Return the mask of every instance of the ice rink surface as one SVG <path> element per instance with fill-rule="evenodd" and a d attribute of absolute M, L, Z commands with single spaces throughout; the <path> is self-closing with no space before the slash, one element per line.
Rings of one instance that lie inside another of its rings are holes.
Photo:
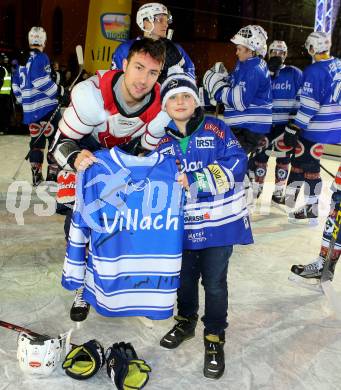
<path fill-rule="evenodd" d="M 20 186 L 13 184 L 11 178 L 27 151 L 29 138 L 22 136 L 1 136 L 0 141 L 0 305 L 0 320 L 28 327 L 37 332 L 56 335 L 74 327 L 72 342 L 81 344 L 93 338 L 99 340 L 105 349 L 117 341 L 131 342 L 139 355 L 151 365 L 152 371 L 146 389 L 154 390 L 199 389 L 260 390 L 341 390 L 341 321 L 336 319 L 324 294 L 297 287 L 288 281 L 291 264 L 309 262 L 318 255 L 323 227 L 329 204 L 331 178 L 322 170 L 324 187 L 320 210 L 319 226 L 311 227 L 288 224 L 285 212 L 270 206 L 274 162 L 271 158 L 265 193 L 257 204 L 251 220 L 256 244 L 243 247 L 235 247 L 229 270 L 229 325 L 225 347 L 226 369 L 224 376 L 218 381 L 203 378 L 203 357 L 202 324 L 198 324 L 196 337 L 172 351 L 161 349 L 158 341 L 173 324 L 173 320 L 154 322 L 153 329 L 145 327 L 137 318 L 103 318 L 92 310 L 87 320 L 77 329 L 68 316 L 74 294 L 63 289 L 60 284 L 65 248 L 62 216 L 37 216 L 45 211 L 38 208 L 43 202 L 33 193 L 29 198 L 31 180 L 28 162 L 24 164 L 18 179 L 26 182 L 23 193 L 15 193 Z M 0 390 L 114 389 L 104 369 L 87 381 L 78 382 L 66 376 L 60 367 L 50 377 L 42 379 L 25 377 L 20 370 L 16 358 L 17 333 L 0 327 Z M 341 300 L 341 271 L 337 267 L 333 285 L 336 293 Z M 335 173 L 338 165 L 336 161 L 322 160 L 323 166 Z M 13 213 L 28 198 L 27 210 L 21 215 Z M 203 308 L 203 295 L 201 290 L 201 315 Z M 6 197 L 10 188 L 11 198 Z"/>

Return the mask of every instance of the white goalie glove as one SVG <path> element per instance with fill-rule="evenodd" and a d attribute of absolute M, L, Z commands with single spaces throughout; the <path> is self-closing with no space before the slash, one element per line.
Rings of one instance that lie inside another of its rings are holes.
<path fill-rule="evenodd" d="M 18 340 L 17 357 L 19 361 L 19 368 L 26 374 L 42 376 L 49 376 L 56 367 L 58 362 L 60 361 L 62 349 L 62 340 L 58 338 L 51 338 L 47 336 L 33 337 L 25 333 L 20 333 Z"/>
<path fill-rule="evenodd" d="M 216 92 L 222 88 L 227 86 L 226 78 L 228 77 L 228 73 L 223 63 L 218 61 L 211 69 L 207 70 L 203 78 L 203 85 L 208 94 L 210 99 L 214 99 Z"/>

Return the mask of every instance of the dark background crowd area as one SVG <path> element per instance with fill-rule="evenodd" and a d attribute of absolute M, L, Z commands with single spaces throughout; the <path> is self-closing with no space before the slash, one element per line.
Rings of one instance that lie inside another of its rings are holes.
<path fill-rule="evenodd" d="M 163 0 L 173 15 L 173 24 L 169 27 L 174 29 L 173 40 L 181 45 L 194 62 L 199 85 L 205 71 L 217 61 L 222 61 L 230 72 L 233 68 L 236 60 L 235 47 L 229 40 L 241 27 L 250 24 L 259 24 L 268 32 L 268 45 L 274 40 L 285 40 L 289 48 L 286 63 L 304 69 L 311 61 L 303 46 L 306 38 L 314 28 L 316 1 L 312 0 L 235 0 L 186 0 Z M 7 66 L 13 70 L 13 62 L 20 62 L 28 53 L 27 33 L 32 26 L 43 26 L 47 33 L 46 52 L 59 76 L 59 83 L 67 88 L 78 73 L 78 67 L 75 48 L 79 43 L 85 48 L 89 5 L 89 0 L 0 0 L 0 53 L 4 54 L 1 58 L 7 57 Z M 341 38 L 339 40 L 341 20 L 339 6 L 341 0 L 334 0 L 334 8 L 338 10 L 334 15 L 333 43 L 331 54 L 335 56 L 341 56 Z M 8 108 L 11 112 L 9 132 L 22 132 L 20 107 L 11 94 Z M 142 34 L 135 21 L 137 9 L 143 4 L 151 0 L 132 0 L 130 39 Z M 88 76 L 85 70 L 79 82 Z M 111 41 L 114 47 L 120 42 Z M 113 1 L 113 12 L 115 12 L 115 1 Z M 110 59 L 106 67 L 110 69 Z"/>

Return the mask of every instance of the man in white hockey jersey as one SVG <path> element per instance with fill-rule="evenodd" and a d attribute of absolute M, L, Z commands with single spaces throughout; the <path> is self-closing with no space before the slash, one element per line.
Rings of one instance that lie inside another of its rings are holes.
<path fill-rule="evenodd" d="M 165 60 L 165 45 L 160 41 L 154 41 L 148 38 L 144 38 L 134 42 L 127 57 L 123 62 L 123 71 L 115 70 L 99 72 L 94 76 L 76 85 L 71 94 L 71 104 L 65 111 L 59 126 L 54 148 L 54 155 L 59 165 L 65 170 L 82 170 L 97 161 L 91 151 L 118 146 L 130 154 L 138 154 L 147 150 L 153 150 L 164 133 L 164 129 L 169 121 L 168 115 L 161 110 L 160 93 L 160 87 L 157 81 Z M 71 312 L 71 319 L 81 321 L 86 318 L 89 306 L 82 300 L 82 289 L 79 289 Z M 65 230 L 68 237 L 71 212 L 67 216 Z"/>

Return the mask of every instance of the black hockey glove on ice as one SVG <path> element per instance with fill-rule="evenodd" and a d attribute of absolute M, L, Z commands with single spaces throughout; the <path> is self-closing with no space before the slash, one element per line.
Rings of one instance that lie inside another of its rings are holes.
<path fill-rule="evenodd" d="M 129 343 L 120 342 L 112 345 L 106 352 L 107 373 L 118 390 L 138 389 L 142 389 L 149 380 L 149 372 L 151 372 L 150 366 L 143 360 L 138 358 L 133 346 Z"/>

